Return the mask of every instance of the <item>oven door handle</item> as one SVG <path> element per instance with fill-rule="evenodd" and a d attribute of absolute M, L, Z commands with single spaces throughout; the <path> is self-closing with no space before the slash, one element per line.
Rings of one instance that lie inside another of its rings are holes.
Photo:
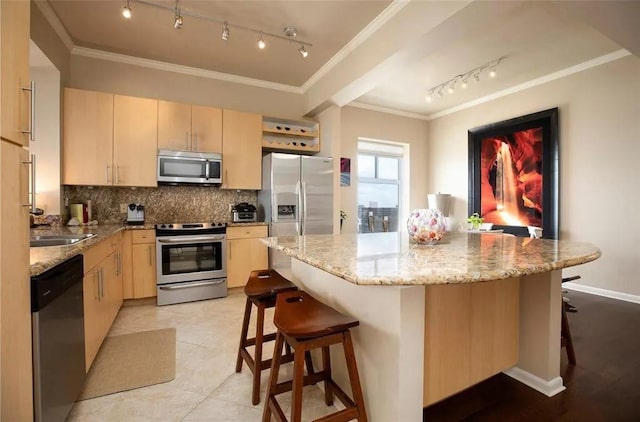
<path fill-rule="evenodd" d="M 186 238 L 182 237 L 179 239 L 170 237 L 166 238 L 157 238 L 158 243 L 165 243 L 176 244 L 180 243 L 183 244 L 195 242 L 200 242 L 217 241 L 226 239 L 224 235 L 219 236 L 201 237 L 194 237 Z"/>
<path fill-rule="evenodd" d="M 190 288 L 206 286 L 213 285 L 218 285 L 223 283 L 226 282 L 226 279 L 221 279 L 217 281 L 207 282 L 194 283 L 181 285 L 169 286 L 157 286 L 162 290 L 177 290 Z"/>

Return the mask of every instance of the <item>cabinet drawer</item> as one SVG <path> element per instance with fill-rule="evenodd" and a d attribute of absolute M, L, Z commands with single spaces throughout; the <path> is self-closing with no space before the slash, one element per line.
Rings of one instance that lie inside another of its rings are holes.
<path fill-rule="evenodd" d="M 155 230 L 132 230 L 132 243 L 136 244 L 155 243 Z"/>
<path fill-rule="evenodd" d="M 115 246 L 114 241 L 111 236 L 87 250 L 83 252 L 84 260 L 84 273 L 85 275 L 91 271 L 94 267 L 115 250 Z"/>
<path fill-rule="evenodd" d="M 268 233 L 268 226 L 243 226 L 241 227 L 227 227 L 227 239 L 235 239 L 252 238 L 256 238 L 267 237 Z"/>

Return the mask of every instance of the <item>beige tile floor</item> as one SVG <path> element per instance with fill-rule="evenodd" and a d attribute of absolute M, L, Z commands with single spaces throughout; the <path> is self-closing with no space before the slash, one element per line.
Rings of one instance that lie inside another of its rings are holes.
<path fill-rule="evenodd" d="M 251 406 L 251 373 L 244 365 L 241 374 L 235 374 L 235 363 L 245 301 L 245 296 L 240 289 L 232 289 L 226 298 L 159 307 L 152 301 L 137 301 L 125 304 L 120 311 L 109 333 L 113 335 L 170 327 L 175 327 L 177 332 L 176 369 L 176 378 L 169 382 L 78 402 L 74 406 L 68 420 L 72 422 L 87 421 L 183 421 L 187 422 L 202 421 L 248 422 L 261 420 L 269 371 L 263 371 L 261 383 L 261 404 Z M 309 386 L 304 389 L 303 420 L 312 420 L 336 411 L 335 407 L 326 407 L 321 390 L 316 386 Z M 277 397 L 286 415 L 290 414 L 290 394 L 282 394 Z M 275 331 L 272 321 L 274 312 L 267 309 L 265 332 Z M 282 367 L 280 381 L 291 376 L 291 363 Z M 265 357 L 273 353 L 273 341 L 265 345 Z M 255 333 L 255 307 L 249 333 Z"/>

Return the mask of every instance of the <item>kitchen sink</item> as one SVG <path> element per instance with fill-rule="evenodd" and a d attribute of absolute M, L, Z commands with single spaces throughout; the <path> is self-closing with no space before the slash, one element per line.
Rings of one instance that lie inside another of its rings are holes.
<path fill-rule="evenodd" d="M 30 247 L 37 247 L 60 246 L 72 245 L 95 236 L 95 234 L 59 234 L 55 235 L 43 235 L 33 236 L 30 240 Z"/>

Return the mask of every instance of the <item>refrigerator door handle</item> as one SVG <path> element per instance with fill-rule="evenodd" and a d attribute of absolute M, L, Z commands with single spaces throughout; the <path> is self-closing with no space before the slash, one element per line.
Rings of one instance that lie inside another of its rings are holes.
<path fill-rule="evenodd" d="M 306 186 L 306 182 L 301 182 L 302 190 L 300 197 L 301 197 L 302 207 L 301 228 L 301 234 L 303 235 L 307 234 L 305 232 L 306 227 L 307 211 L 306 206 L 307 208 Z"/>
<path fill-rule="evenodd" d="M 301 182 L 298 180 L 296 183 L 296 191 L 297 205 L 297 209 L 295 213 L 296 227 L 296 231 L 298 235 L 302 235 L 302 199 Z"/>

